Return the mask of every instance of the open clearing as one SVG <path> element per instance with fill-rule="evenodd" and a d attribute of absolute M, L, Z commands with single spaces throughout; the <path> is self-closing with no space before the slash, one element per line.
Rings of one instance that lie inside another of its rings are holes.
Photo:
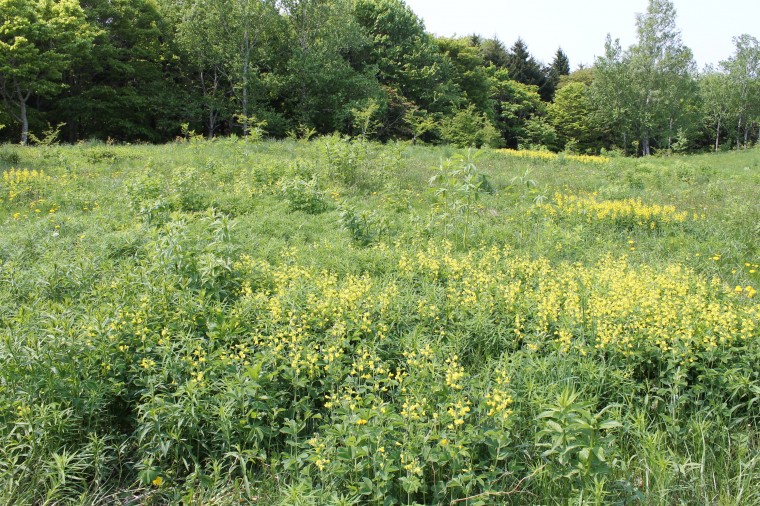
<path fill-rule="evenodd" d="M 240 504 L 564 504 L 568 502 L 666 504 L 760 504 L 760 267 L 760 151 L 643 159 L 578 157 L 488 150 L 481 152 L 352 141 L 335 136 L 312 140 L 251 143 L 227 139 L 153 146 L 0 147 L 0 503 L 7 504 Z"/>

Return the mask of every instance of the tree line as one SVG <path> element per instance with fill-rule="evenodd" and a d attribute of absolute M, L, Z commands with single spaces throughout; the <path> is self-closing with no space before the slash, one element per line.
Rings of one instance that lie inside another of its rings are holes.
<path fill-rule="evenodd" d="M 626 49 L 609 36 L 593 66 L 572 71 L 568 57 L 560 48 L 549 65 L 537 61 L 520 38 L 509 48 L 500 40 L 473 35 L 459 38 L 433 37 L 403 0 L 0 0 L 0 79 L 2 140 L 26 143 L 42 132 L 59 132 L 61 140 L 75 142 L 84 139 L 162 142 L 184 135 L 255 135 L 304 137 L 335 132 L 380 140 L 403 139 L 419 142 L 542 148 L 588 153 L 614 149 L 630 154 L 748 147 L 760 138 L 760 42 L 749 34 L 735 37 L 735 52 L 717 66 L 697 71 L 691 51 L 683 44 L 671 1 L 650 0 L 647 11 L 636 17 L 638 42 Z"/>

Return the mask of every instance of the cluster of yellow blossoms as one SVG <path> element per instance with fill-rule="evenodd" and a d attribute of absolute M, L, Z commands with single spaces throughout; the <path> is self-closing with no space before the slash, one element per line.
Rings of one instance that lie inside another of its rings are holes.
<path fill-rule="evenodd" d="M 23 169 L 12 169 L 3 172 L 2 178 L 2 190 L 0 194 L 10 202 L 22 198 L 28 198 L 33 199 L 40 196 L 43 187 L 52 179 L 42 171 Z"/>
<path fill-rule="evenodd" d="M 510 380 L 508 372 L 505 367 L 500 367 L 495 373 L 495 377 L 492 388 L 486 395 L 486 405 L 489 407 L 488 416 L 497 417 L 503 422 L 514 412 L 511 408 L 513 403 L 513 399 L 510 392 L 509 387 Z"/>
<path fill-rule="evenodd" d="M 589 353 L 614 351 L 624 356 L 653 352 L 672 354 L 682 361 L 693 361 L 704 352 L 758 338 L 760 307 L 753 303 L 756 290 L 750 285 L 737 290 L 716 279 L 707 279 L 679 263 L 662 268 L 630 264 L 625 257 L 608 257 L 591 266 L 568 263 L 553 264 L 545 258 L 525 258 L 508 250 L 491 247 L 460 254 L 451 252 L 446 246 L 430 245 L 411 256 L 399 255 L 397 277 L 382 279 L 351 275 L 339 279 L 336 275 L 291 265 L 276 268 L 259 263 L 254 268 L 272 289 L 251 294 L 249 287 L 242 288 L 248 302 L 266 314 L 254 345 L 269 347 L 304 378 L 330 371 L 334 363 L 342 359 L 348 340 L 370 338 L 370 342 L 382 342 L 392 326 L 417 320 L 434 334 L 441 336 L 469 317 L 487 320 L 501 328 L 511 329 L 513 343 L 536 349 L 554 343 L 561 350 Z M 445 384 L 456 392 L 465 373 L 456 356 L 451 356 L 443 366 Z M 431 349 L 404 352 L 409 369 L 421 374 L 433 360 Z M 353 367 L 358 378 L 391 371 L 370 359 L 361 359 Z M 419 281 L 441 284 L 442 290 L 414 294 L 408 287 Z M 659 216 L 681 219 L 679 213 L 660 207 Z"/>
<path fill-rule="evenodd" d="M 552 203 L 543 203 L 537 204 L 537 208 L 552 217 L 580 217 L 589 222 L 601 222 L 620 223 L 653 229 L 660 227 L 665 224 L 686 222 L 690 217 L 689 212 L 679 211 L 673 205 L 647 204 L 640 199 L 604 200 L 598 199 L 595 193 L 584 195 L 568 195 L 560 193 L 555 193 Z M 693 219 L 699 219 L 700 215 L 695 215 Z"/>
<path fill-rule="evenodd" d="M 499 149 L 499 152 L 511 157 L 523 159 L 527 159 L 551 161 L 558 159 L 561 155 L 566 160 L 590 164 L 604 164 L 609 163 L 609 158 L 601 156 L 562 154 L 557 154 L 549 151 L 527 150 Z"/>

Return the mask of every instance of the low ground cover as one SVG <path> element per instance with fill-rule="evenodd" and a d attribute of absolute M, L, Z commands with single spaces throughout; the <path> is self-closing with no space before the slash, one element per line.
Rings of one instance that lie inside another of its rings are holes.
<path fill-rule="evenodd" d="M 159 146 L 112 146 L 100 144 L 36 148 L 1 147 L 0 204 L 0 502 L 7 504 L 227 504 L 256 501 L 261 504 L 675 504 L 760 504 L 760 368 L 760 241 L 760 151 L 654 159 L 593 159 L 366 143 L 333 136 L 314 140 L 250 143 L 236 140 L 196 141 Z"/>

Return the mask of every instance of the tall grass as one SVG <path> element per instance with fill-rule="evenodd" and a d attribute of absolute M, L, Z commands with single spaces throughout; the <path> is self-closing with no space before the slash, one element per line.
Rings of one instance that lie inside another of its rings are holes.
<path fill-rule="evenodd" d="M 641 160 L 614 158 L 602 162 L 487 151 L 474 155 L 443 148 L 375 144 L 336 138 L 275 142 L 199 141 L 159 146 L 77 145 L 2 149 L 0 191 L 0 504 L 465 504 L 760 504 L 760 370 L 759 243 L 760 151 Z"/>

